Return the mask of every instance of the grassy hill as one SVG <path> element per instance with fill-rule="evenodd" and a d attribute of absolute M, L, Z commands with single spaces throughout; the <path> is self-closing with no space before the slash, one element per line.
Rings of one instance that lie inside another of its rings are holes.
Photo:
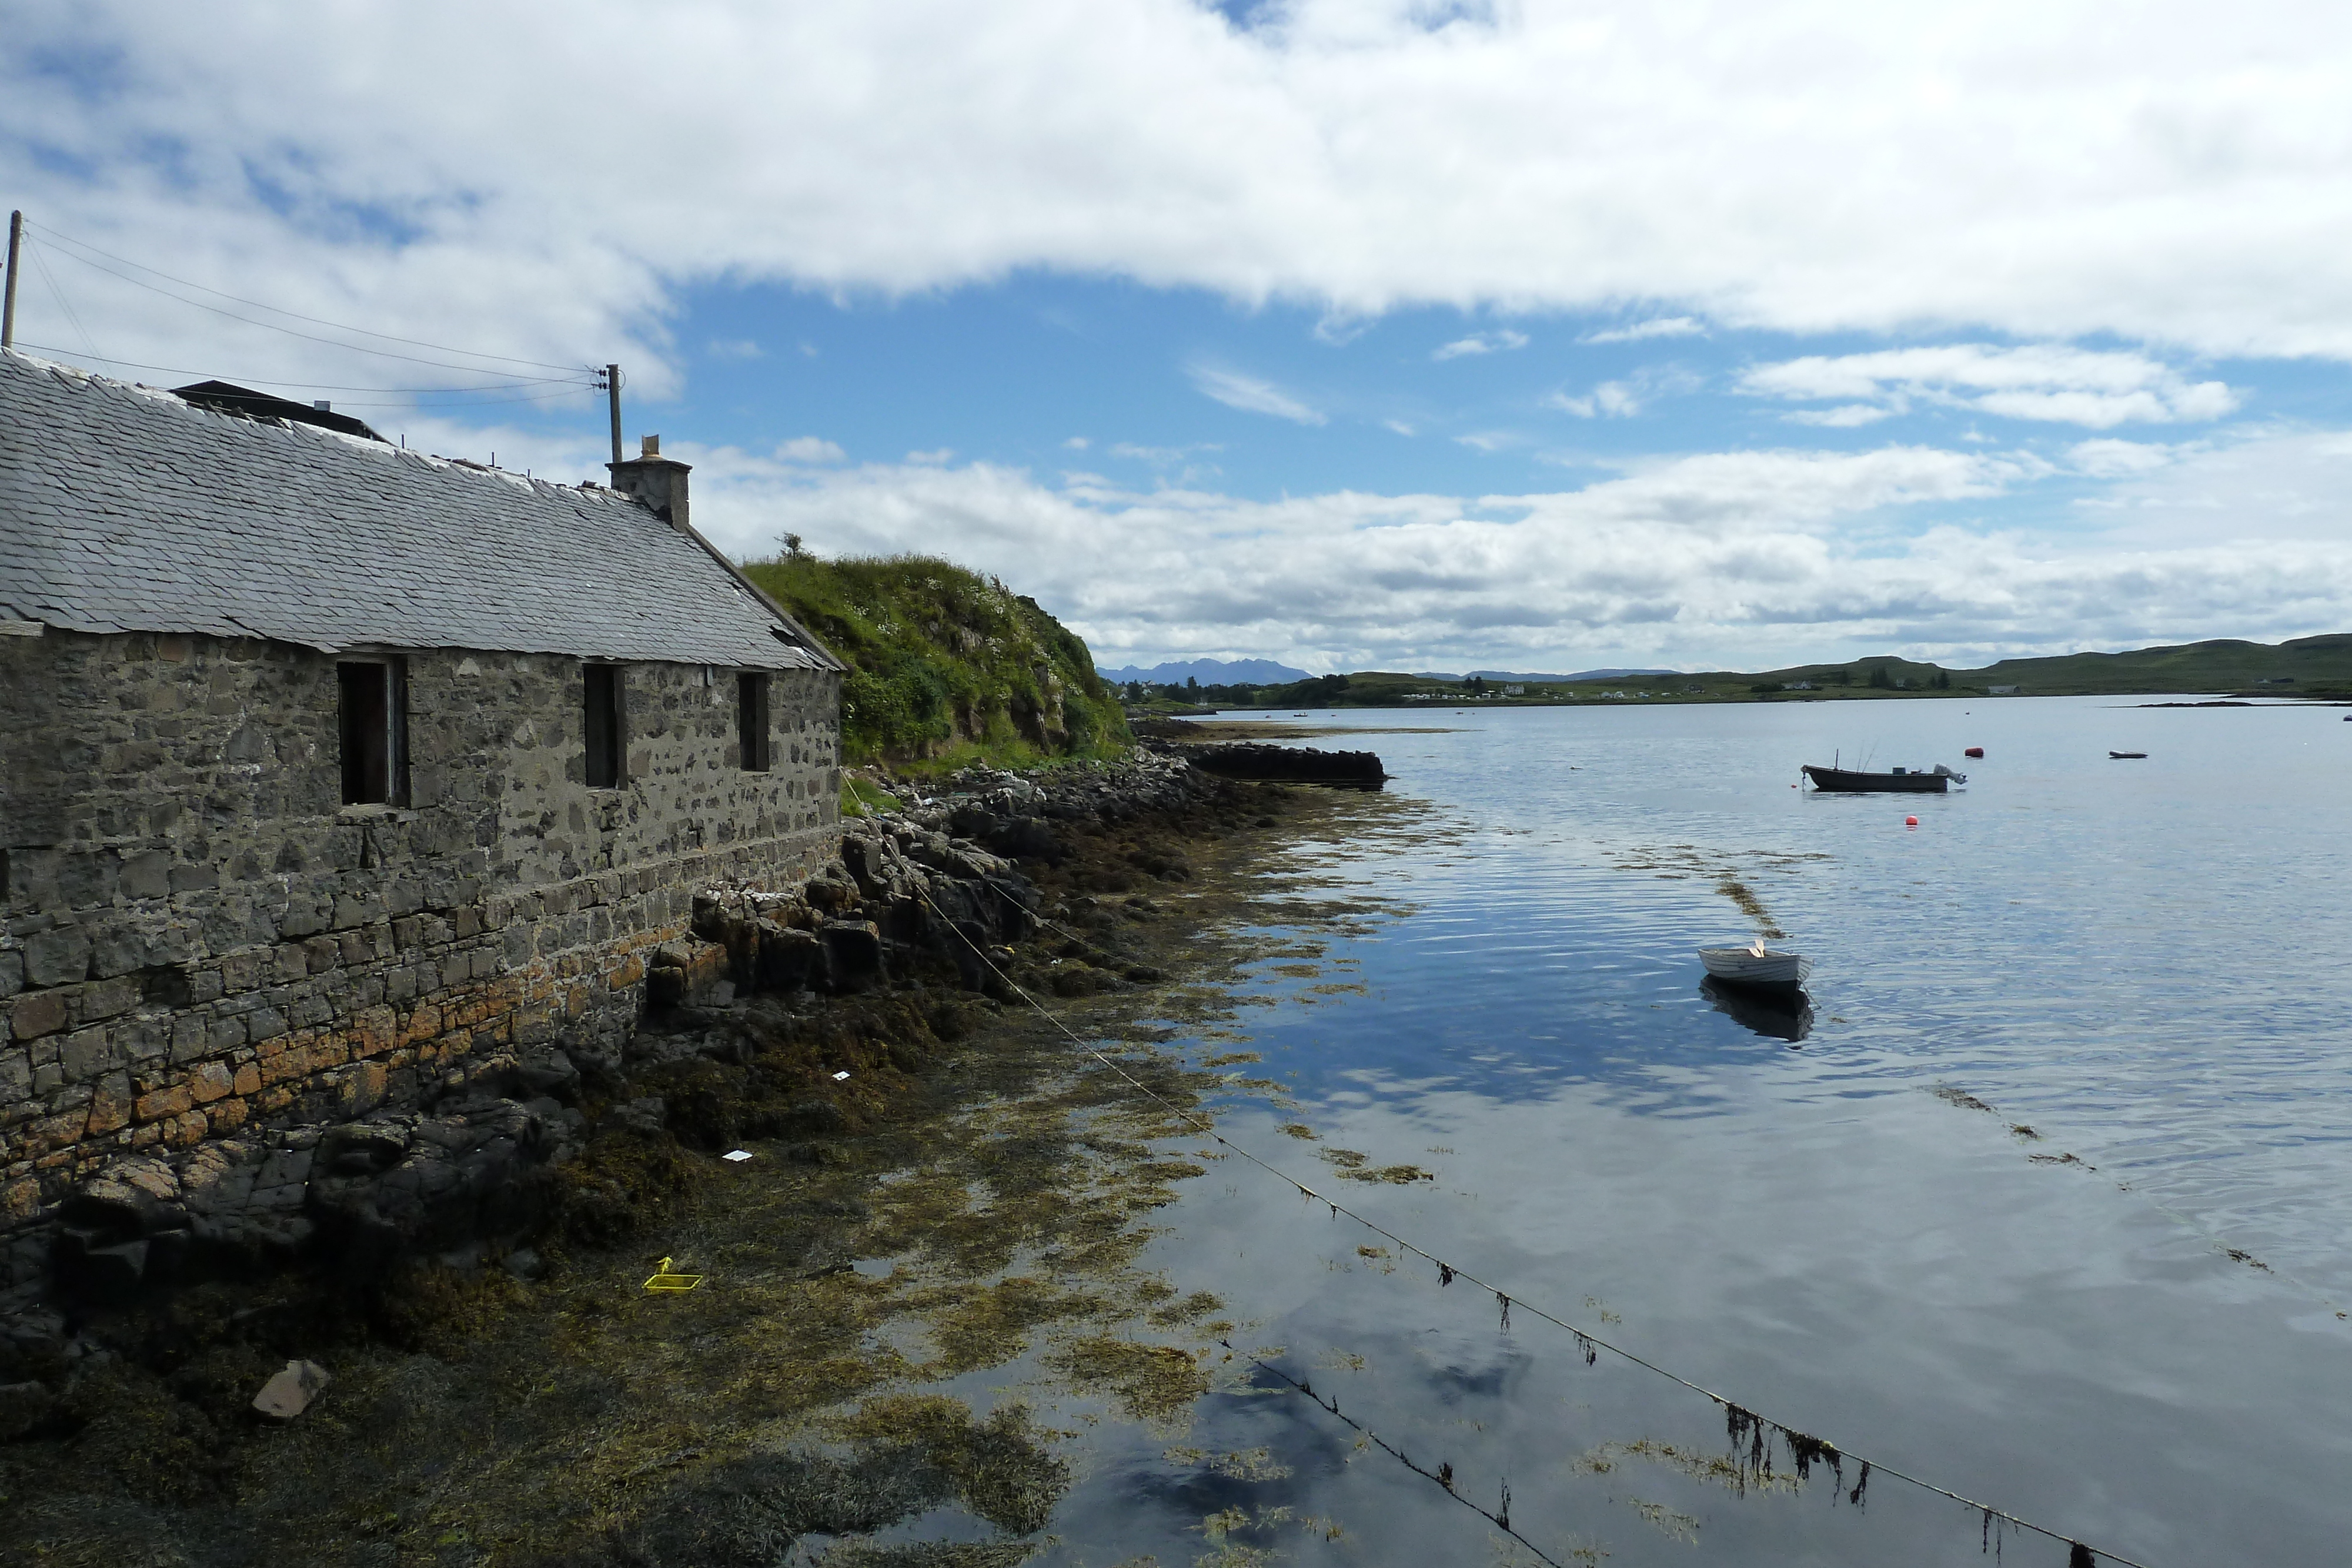
<path fill-rule="evenodd" d="M 1194 699 L 1232 707 L 1402 706 L 1617 700 L 1699 702 L 1985 696 L 1996 687 L 2015 687 L 2018 695 L 2246 694 L 2352 699 L 2352 633 L 2302 638 L 2273 645 L 2234 640 L 2216 640 L 2116 653 L 2092 653 L 2001 661 L 1980 669 L 1951 668 L 1885 655 L 1759 672 L 1712 672 L 1550 684 L 1441 680 L 1391 672 L 1357 672 L 1270 687 L 1200 687 Z"/>
<path fill-rule="evenodd" d="M 1028 598 L 947 560 L 918 556 L 829 559 L 798 554 L 745 565 L 745 572 L 850 667 L 844 692 L 845 751 L 852 763 L 887 761 L 899 769 L 950 769 L 976 759 L 1017 766 L 1055 758 L 1100 755 L 1131 742 L 1119 706 L 1097 675 L 1086 643 Z"/>

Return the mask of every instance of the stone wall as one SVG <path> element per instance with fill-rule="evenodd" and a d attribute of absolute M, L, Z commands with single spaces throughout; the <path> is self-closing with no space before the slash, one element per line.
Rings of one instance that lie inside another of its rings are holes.
<path fill-rule="evenodd" d="M 335 658 L 287 644 L 147 634 L 50 633 L 0 639 L 0 841 L 6 856 L 0 954 L 0 1230 L 34 1220 L 75 1182 L 132 1151 L 188 1146 L 255 1122 L 344 1118 L 404 1102 L 456 1061 L 497 1049 L 555 1040 L 592 1054 L 617 1047 L 639 1013 L 649 951 L 688 932 L 697 887 L 789 885 L 831 855 L 837 834 L 839 680 L 835 672 L 775 671 L 771 678 L 772 769 L 754 774 L 738 767 L 736 671 L 676 664 L 625 665 L 628 779 L 616 789 L 586 786 L 582 665 L 569 657 L 456 651 L 405 651 L 410 796 L 406 807 L 342 806 Z"/>

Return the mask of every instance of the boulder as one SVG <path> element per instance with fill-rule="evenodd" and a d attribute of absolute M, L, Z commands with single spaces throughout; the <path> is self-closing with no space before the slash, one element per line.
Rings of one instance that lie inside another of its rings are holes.
<path fill-rule="evenodd" d="M 763 991 L 787 992 L 812 986 L 825 978 L 825 948 L 820 938 L 814 933 L 763 922 L 761 928 L 755 981 L 757 988 Z"/>
<path fill-rule="evenodd" d="M 103 1175 L 80 1184 L 62 1204 L 59 1218 L 66 1225 L 100 1233 L 115 1239 L 131 1239 L 187 1226 L 181 1183 L 170 1166 L 159 1158 L 142 1155 L 120 1161 Z"/>
<path fill-rule="evenodd" d="M 828 920 L 819 935 L 824 946 L 831 982 L 836 990 L 856 991 L 868 988 L 883 976 L 883 952 L 880 930 L 873 921 Z"/>
<path fill-rule="evenodd" d="M 73 1299 L 102 1305 L 122 1305 L 135 1299 L 145 1280 L 152 1244 L 149 1239 L 110 1242 L 101 1235 L 68 1226 L 58 1232 L 56 1258 L 59 1281 Z"/>
<path fill-rule="evenodd" d="M 404 1156 L 410 1142 L 409 1128 L 400 1124 L 357 1123 L 331 1127 L 321 1135 L 315 1152 L 316 1167 L 337 1176 L 371 1175 L 390 1169 Z"/>

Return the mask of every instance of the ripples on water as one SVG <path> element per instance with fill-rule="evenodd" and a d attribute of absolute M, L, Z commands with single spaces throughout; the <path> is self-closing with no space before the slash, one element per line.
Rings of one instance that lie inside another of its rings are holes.
<path fill-rule="evenodd" d="M 1269 959 L 1244 1026 L 1294 1103 L 1232 1108 L 1227 1134 L 1482 1276 L 1768 1414 L 2152 1564 L 2343 1563 L 2352 1525 L 2346 1422 L 2352 1291 L 2352 1076 L 2341 900 L 2352 846 L 2343 772 L 2352 733 L 2334 709 L 2146 709 L 2115 698 L 1414 713 L 1397 721 L 1462 729 L 1366 738 L 1442 831 L 1374 836 L 1318 868 L 1412 908 L 1329 944 L 1312 977 Z M 1608 1356 L 1591 1367 L 1572 1339 L 1382 1249 L 1373 1235 L 1231 1160 L 1192 1184 L 1160 1250 L 1172 1281 L 1223 1291 L 1272 1359 L 1492 1514 L 1508 1487 L 1517 1542 L 1245 1361 L 1202 1407 L 1180 1455 L 1266 1451 L 1264 1463 L 1174 1462 L 1147 1437 L 1108 1437 L 1094 1477 L 1065 1507 L 1053 1561 L 1384 1562 L 1963 1563 L 1990 1543 L 2022 1563 L 2064 1563 L 2066 1551 L 1882 1479 L 1855 1505 L 1824 1479 L 1732 1490 L 1721 1411 Z M 1750 934 L 1722 878 L 1741 882 L 1816 964 L 1808 1030 L 1754 1032 L 1702 989 L 1694 947 Z M 1790 788 L 1801 761 L 1955 766 L 1973 781 L 1949 797 L 1825 797 Z M 1323 1148 L 1429 1168 L 1436 1180 L 1398 1187 L 1338 1181 Z M 1311 1145 L 1276 1131 L 1294 1115 L 1319 1135 Z"/>

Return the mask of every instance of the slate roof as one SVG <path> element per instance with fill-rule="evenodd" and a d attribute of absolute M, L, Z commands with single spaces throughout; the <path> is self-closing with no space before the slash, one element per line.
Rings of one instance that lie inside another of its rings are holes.
<path fill-rule="evenodd" d="M 332 652 L 356 645 L 473 649 L 762 668 L 839 668 L 820 645 L 761 599 L 706 548 L 635 501 L 610 490 L 565 486 L 467 465 L 310 426 L 272 424 L 192 407 L 173 396 L 0 350 L 0 615 L 85 632 L 164 632 L 274 639 Z"/>

